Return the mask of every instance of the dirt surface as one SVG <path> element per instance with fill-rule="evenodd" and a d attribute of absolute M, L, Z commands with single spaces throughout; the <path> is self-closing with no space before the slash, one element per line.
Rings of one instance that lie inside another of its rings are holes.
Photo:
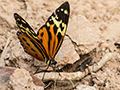
<path fill-rule="evenodd" d="M 92 86 L 99 90 L 120 90 L 120 1 L 118 0 L 69 0 L 70 8 L 70 16 L 68 25 L 68 29 L 66 38 L 71 37 L 68 39 L 70 39 L 72 43 L 71 47 L 75 52 L 73 56 L 70 52 L 69 56 L 71 61 L 68 60 L 70 59 L 65 57 L 63 61 L 58 60 L 58 67 L 61 67 L 65 71 L 71 72 L 76 67 L 75 63 L 83 60 L 91 56 L 96 64 L 102 57 L 108 53 L 113 53 L 113 58 L 104 65 L 101 69 L 94 73 L 92 73 L 84 78 L 80 80 L 74 81 L 58 81 L 53 84 L 46 89 L 49 90 L 54 90 L 52 89 L 61 90 L 67 90 L 71 89 L 73 90 L 73 88 L 79 85 L 85 85 Z M 18 39 L 16 33 L 19 30 L 14 19 L 14 13 L 19 13 L 31 26 L 35 32 L 41 27 L 52 13 L 58 7 L 64 2 L 66 1 L 62 0 L 30 0 L 0 0 L 0 53 L 1 57 L 5 47 L 7 41 L 9 42 L 8 47 L 6 53 L 4 53 L 3 57 L 5 62 L 5 66 L 17 67 L 18 68 L 23 68 L 33 73 L 35 72 L 37 66 L 41 65 L 45 65 L 45 63 L 43 62 L 39 62 L 29 55 L 25 53 L 21 45 L 20 44 Z M 91 29 L 86 30 L 85 27 L 89 27 Z M 83 18 L 81 19 L 80 17 L 84 17 L 84 20 Z M 67 46 L 69 44 L 63 44 Z M 48 69 L 52 71 L 52 68 Z M 67 52 L 68 53 L 71 51 Z"/>

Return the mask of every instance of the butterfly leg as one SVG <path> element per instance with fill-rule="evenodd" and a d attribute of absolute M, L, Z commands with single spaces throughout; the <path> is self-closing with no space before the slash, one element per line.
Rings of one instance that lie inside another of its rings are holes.
<path fill-rule="evenodd" d="M 42 72 L 40 70 L 39 72 L 40 68 L 41 67 L 46 67 L 46 64 L 45 66 L 37 66 L 37 68 L 34 74 Z M 43 71 L 44 71 L 44 70 L 43 69 Z"/>
<path fill-rule="evenodd" d="M 34 74 L 38 73 L 38 71 L 40 68 L 40 66 L 38 66 L 37 69 Z"/>
<path fill-rule="evenodd" d="M 44 72 L 42 79 L 43 82 L 45 74 L 46 73 L 48 68 L 50 67 L 48 65 L 47 67 Z M 39 73 L 39 70 L 41 66 L 38 66 L 36 72 L 33 74 Z M 43 66 L 41 67 L 46 67 L 46 66 L 47 65 Z"/>
<path fill-rule="evenodd" d="M 57 68 L 56 72 L 57 71 L 59 75 L 60 76 L 62 77 L 60 73 L 60 70 L 55 64 L 54 67 L 52 65 L 53 68 Z"/>
<path fill-rule="evenodd" d="M 48 68 L 50 67 L 48 65 L 43 75 L 42 80 L 43 82 L 45 74 L 46 73 Z"/>

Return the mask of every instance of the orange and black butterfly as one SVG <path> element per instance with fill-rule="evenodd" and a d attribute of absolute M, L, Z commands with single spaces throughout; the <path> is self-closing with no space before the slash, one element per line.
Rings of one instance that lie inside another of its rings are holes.
<path fill-rule="evenodd" d="M 26 52 L 34 57 L 39 60 L 45 62 L 48 66 L 52 65 L 56 65 L 57 62 L 54 60 L 55 56 L 57 53 L 63 41 L 66 31 L 69 18 L 70 10 L 69 4 L 70 3 L 67 2 L 63 3 L 60 7 L 56 9 L 48 19 L 46 23 L 38 30 L 37 35 L 34 31 L 30 26 L 21 16 L 16 13 L 14 13 L 14 17 L 16 21 L 16 23 L 20 29 L 21 30 L 17 32 L 17 34 L 22 46 L 23 46 L 25 52 Z"/>

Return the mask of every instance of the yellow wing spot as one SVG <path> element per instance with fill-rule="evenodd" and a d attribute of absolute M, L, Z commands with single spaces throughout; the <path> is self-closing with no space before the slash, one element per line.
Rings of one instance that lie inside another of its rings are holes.
<path fill-rule="evenodd" d="M 15 20 L 20 21 L 20 19 L 18 18 Z"/>
<path fill-rule="evenodd" d="M 32 32 L 33 33 L 35 32 L 31 30 L 27 27 L 26 29 L 22 24 L 19 24 L 20 27 L 22 32 L 27 32 L 31 33 Z M 22 28 L 23 28 L 23 29 L 22 30 Z M 31 31 L 31 32 L 30 32 L 30 31 Z"/>
<path fill-rule="evenodd" d="M 51 16 L 53 17 L 51 17 L 54 23 L 54 25 L 55 23 L 58 28 L 58 32 L 56 33 L 59 33 L 60 32 L 63 37 L 66 30 L 66 24 L 63 23 L 62 22 L 62 20 L 58 21 L 54 18 L 56 17 Z M 62 23 L 62 28 L 63 26 L 64 28 L 62 32 L 60 26 L 60 25 Z"/>
<path fill-rule="evenodd" d="M 60 32 L 62 36 L 64 36 L 66 28 L 66 25 L 63 30 L 62 32 L 60 27 L 59 29 L 58 27 L 58 31 L 57 34 Z"/>
<path fill-rule="evenodd" d="M 64 10 L 64 14 L 67 14 L 68 16 L 68 11 L 66 10 Z"/>
<path fill-rule="evenodd" d="M 25 29 L 25 26 L 24 28 L 22 24 L 18 24 L 20 27 L 21 28 Z"/>
<path fill-rule="evenodd" d="M 65 24 L 63 31 L 62 30 L 62 34 L 63 36 L 66 30 L 66 26 Z"/>
<path fill-rule="evenodd" d="M 58 28 L 58 30 L 57 34 L 60 32 L 62 35 L 61 30 L 61 28 Z"/>
<path fill-rule="evenodd" d="M 67 25 L 63 23 L 62 22 L 62 27 L 65 27 Z"/>
<path fill-rule="evenodd" d="M 30 32 L 30 29 L 29 28 L 25 28 L 26 31 Z M 32 30 L 31 29 L 31 31 L 32 31 Z"/>
<path fill-rule="evenodd" d="M 20 20 L 24 23 L 27 23 L 23 20 Z"/>
<path fill-rule="evenodd" d="M 33 35 L 34 38 L 38 40 L 39 40 L 39 38 Z"/>
<path fill-rule="evenodd" d="M 30 31 L 35 34 L 35 32 L 34 31 L 29 29 L 29 28 L 26 29 L 29 31 Z"/>
<path fill-rule="evenodd" d="M 51 26 L 50 25 L 49 22 L 46 23 L 47 27 Z"/>
<path fill-rule="evenodd" d="M 17 24 L 21 27 L 23 27 L 22 24 Z"/>
<path fill-rule="evenodd" d="M 59 12 L 59 10 L 56 11 Z"/>
<path fill-rule="evenodd" d="M 64 9 L 61 9 L 62 12 Z"/>
<path fill-rule="evenodd" d="M 22 32 L 26 32 L 22 29 L 21 30 Z"/>
<path fill-rule="evenodd" d="M 49 19 L 50 22 L 52 19 Z"/>
<path fill-rule="evenodd" d="M 62 27 L 64 27 L 63 31 L 62 32 L 60 27 L 58 30 L 58 32 L 60 32 L 62 36 L 64 36 L 66 29 L 66 24 L 62 23 Z"/>
<path fill-rule="evenodd" d="M 54 18 L 56 17 L 51 16 L 53 17 L 51 17 L 54 23 L 54 25 L 55 23 L 58 28 L 59 28 L 61 23 L 62 23 L 62 19 L 61 21 L 58 21 Z"/>

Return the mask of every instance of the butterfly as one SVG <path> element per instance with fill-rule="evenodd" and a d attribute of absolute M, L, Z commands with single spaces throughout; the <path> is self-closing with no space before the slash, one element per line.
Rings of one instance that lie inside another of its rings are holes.
<path fill-rule="evenodd" d="M 16 21 L 17 26 L 19 27 L 20 31 L 17 32 L 17 35 L 23 48 L 24 48 L 24 51 L 34 57 L 38 60 L 45 62 L 48 66 L 52 65 L 56 65 L 57 63 L 54 58 L 55 58 L 56 55 L 60 48 L 64 38 L 66 32 L 69 19 L 70 9 L 69 4 L 66 0 L 66 2 L 61 5 L 61 6 L 56 9 L 48 19 L 46 23 L 38 30 L 37 35 L 34 31 L 30 26 L 21 16 L 16 13 L 14 13 L 14 17 Z"/>

